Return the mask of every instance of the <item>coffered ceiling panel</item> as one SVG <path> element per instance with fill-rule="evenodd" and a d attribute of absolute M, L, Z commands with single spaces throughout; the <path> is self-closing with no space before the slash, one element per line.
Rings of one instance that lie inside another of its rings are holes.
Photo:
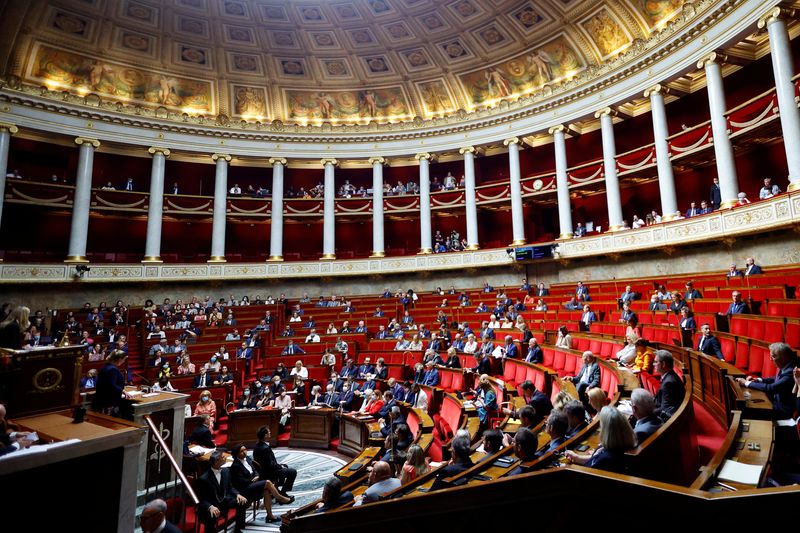
<path fill-rule="evenodd" d="M 645 39 L 679 12 L 685 0 L 67 0 L 30 0 L 23 31 L 18 31 L 4 75 L 17 75 L 25 82 L 148 106 L 159 106 L 188 113 L 262 121 L 335 122 L 404 121 L 491 106 L 566 80 L 582 70 L 615 57 L 637 39 Z"/>

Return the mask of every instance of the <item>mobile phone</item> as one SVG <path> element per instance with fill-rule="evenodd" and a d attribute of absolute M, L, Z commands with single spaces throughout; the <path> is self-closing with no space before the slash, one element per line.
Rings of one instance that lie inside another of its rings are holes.
<path fill-rule="evenodd" d="M 589 446 L 586 444 L 581 444 L 577 446 L 576 446 L 575 450 L 579 452 L 583 452 L 589 449 Z"/>

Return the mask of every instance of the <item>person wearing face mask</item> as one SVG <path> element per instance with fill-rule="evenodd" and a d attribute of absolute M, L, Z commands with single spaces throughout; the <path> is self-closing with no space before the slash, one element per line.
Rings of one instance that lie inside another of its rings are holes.
<path fill-rule="evenodd" d="M 275 409 L 280 409 L 281 413 L 281 417 L 279 421 L 279 426 L 281 433 L 285 427 L 289 423 L 291 415 L 291 410 L 293 406 L 292 397 L 287 393 L 285 388 L 282 385 L 276 394 L 274 401 L 274 405 Z"/>
<path fill-rule="evenodd" d="M 339 401 L 339 406 L 342 411 L 347 412 L 352 411 L 352 404 L 355 396 L 350 383 L 346 382 L 343 386 Z"/>
<path fill-rule="evenodd" d="M 250 387 L 245 387 L 236 405 L 236 409 L 254 409 L 256 404 L 257 398 L 252 392 Z"/>
<path fill-rule="evenodd" d="M 196 405 L 194 411 L 194 416 L 199 416 L 204 414 L 209 416 L 211 423 L 209 427 L 213 428 L 215 426 L 217 411 L 217 407 L 214 401 L 211 397 L 211 393 L 208 391 L 203 391 L 200 396 L 200 400 Z"/>
<path fill-rule="evenodd" d="M 217 373 L 219 372 L 221 368 L 221 364 L 216 356 L 212 356 L 207 364 L 205 365 L 207 370 L 213 372 Z"/>
<path fill-rule="evenodd" d="M 165 376 L 159 377 L 158 382 L 151 387 L 151 391 L 156 392 L 160 391 L 175 392 L 176 389 L 173 387 L 169 381 L 169 378 Z"/>
<path fill-rule="evenodd" d="M 85 377 L 81 378 L 80 385 L 80 389 L 93 389 L 96 387 L 97 377 L 97 369 L 90 369 Z"/>

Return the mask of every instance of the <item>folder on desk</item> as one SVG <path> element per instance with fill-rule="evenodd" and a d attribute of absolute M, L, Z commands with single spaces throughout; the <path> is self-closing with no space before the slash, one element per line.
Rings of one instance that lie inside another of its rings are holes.
<path fill-rule="evenodd" d="M 765 465 L 753 465 L 742 463 L 728 458 L 723 464 L 717 477 L 719 481 L 725 481 L 757 486 L 759 482 L 764 466 Z"/>

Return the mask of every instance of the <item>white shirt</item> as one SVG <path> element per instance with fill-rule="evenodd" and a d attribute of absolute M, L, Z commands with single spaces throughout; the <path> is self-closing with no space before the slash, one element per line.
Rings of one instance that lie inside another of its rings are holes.
<path fill-rule="evenodd" d="M 305 342 L 308 343 L 319 343 L 320 341 L 320 337 L 318 334 L 314 333 L 315 334 L 310 334 L 306 337 Z"/>
<path fill-rule="evenodd" d="M 308 379 L 308 369 L 305 367 L 301 367 L 298 371 L 298 367 L 293 367 L 290 373 L 290 376 L 298 376 L 305 380 Z"/>
<path fill-rule="evenodd" d="M 467 341 L 465 344 L 463 352 L 471 354 L 476 352 L 478 345 L 477 341 Z"/>

